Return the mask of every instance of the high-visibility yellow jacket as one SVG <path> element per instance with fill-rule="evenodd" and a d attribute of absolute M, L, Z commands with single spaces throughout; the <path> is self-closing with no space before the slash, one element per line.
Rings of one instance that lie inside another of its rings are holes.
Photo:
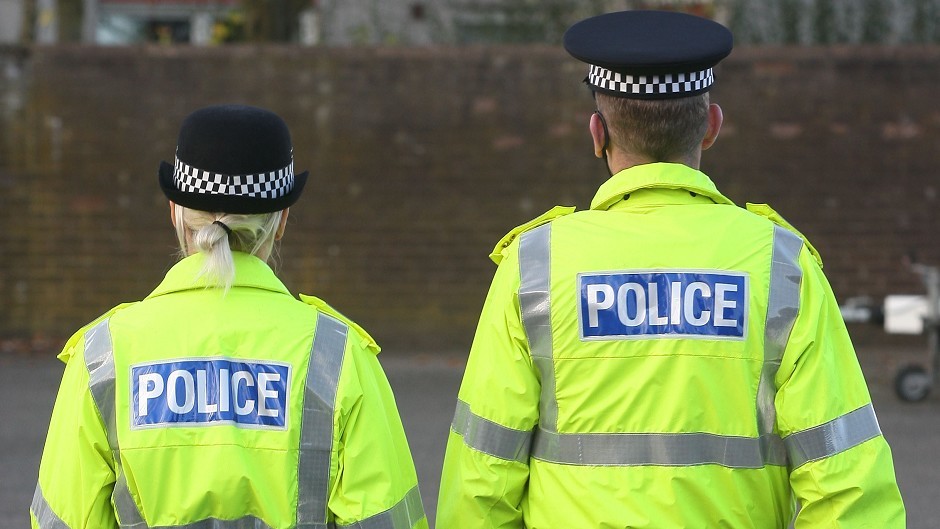
<path fill-rule="evenodd" d="M 60 357 L 67 365 L 53 412 L 31 511 L 32 528 L 85 529 L 168 527 L 227 529 L 324 529 L 328 527 L 427 528 L 414 466 L 390 386 L 376 357 L 379 348 L 364 331 L 315 298 L 294 299 L 265 263 L 250 255 L 235 252 L 236 280 L 228 294 L 194 281 L 205 258 L 198 254 L 179 261 L 153 293 L 141 302 L 120 306 L 78 332 L 67 344 Z"/>
<path fill-rule="evenodd" d="M 852 345 L 814 248 L 766 206 L 735 207 L 702 172 L 681 165 L 659 163 L 627 168 L 599 188 L 589 211 L 555 210 L 506 236 L 492 256 L 499 264 L 474 338 L 447 447 L 436 522 L 439 528 L 785 528 L 794 516 L 796 528 L 900 528 L 906 523 L 889 448 L 881 434 Z"/>

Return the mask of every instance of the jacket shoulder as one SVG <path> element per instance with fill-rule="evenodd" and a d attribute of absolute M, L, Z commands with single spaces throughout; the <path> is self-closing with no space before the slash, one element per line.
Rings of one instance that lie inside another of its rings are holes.
<path fill-rule="evenodd" d="M 373 338 L 359 325 L 344 315 L 320 298 L 310 295 L 300 294 L 299 297 L 302 302 L 315 308 L 320 312 L 324 313 L 339 320 L 354 330 L 360 340 L 360 347 L 371 350 L 374 354 L 378 354 L 382 349 Z"/>
<path fill-rule="evenodd" d="M 525 232 L 547 223 L 559 217 L 571 214 L 576 211 L 576 207 L 570 206 L 554 206 L 553 208 L 539 216 L 529 221 L 514 228 L 499 241 L 490 255 L 490 259 L 498 265 L 503 259 L 509 246 L 520 235 Z"/>
<path fill-rule="evenodd" d="M 766 204 L 746 203 L 746 209 L 747 211 L 765 218 L 795 234 L 800 237 L 821 268 L 824 265 L 820 254 L 808 239 L 798 230 L 787 221 L 778 213 Z"/>
<path fill-rule="evenodd" d="M 107 311 L 84 326 L 74 333 L 66 342 L 57 358 L 66 364 L 73 355 L 75 346 L 82 340 L 88 331 L 103 321 L 109 318 L 114 314 L 121 310 L 136 304 L 138 302 L 130 302 L 121 304 Z"/>

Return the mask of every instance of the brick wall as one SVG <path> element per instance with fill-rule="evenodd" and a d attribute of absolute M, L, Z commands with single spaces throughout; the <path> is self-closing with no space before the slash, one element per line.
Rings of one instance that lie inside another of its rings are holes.
<path fill-rule="evenodd" d="M 558 203 L 585 207 L 607 173 L 593 156 L 585 125 L 593 107 L 587 90 L 579 83 L 586 69 L 557 49 L 541 47 L 437 49 L 300 49 L 291 47 L 183 48 L 60 48 L 0 49 L 0 301 L 0 337 L 62 337 L 114 304 L 145 297 L 174 261 L 175 244 L 165 201 L 155 182 L 159 160 L 172 160 L 179 121 L 194 108 L 219 102 L 241 102 L 267 107 L 284 116 L 292 130 L 297 168 L 312 171 L 305 195 L 294 208 L 280 256 L 279 273 L 291 290 L 321 296 L 364 325 L 390 348 L 466 349 L 493 269 L 486 255 L 505 231 Z M 925 262 L 940 263 L 940 177 L 940 116 L 934 92 L 940 81 L 940 48 L 762 49 L 739 49 L 721 67 L 712 99 L 724 107 L 726 122 L 719 143 L 705 154 L 703 168 L 735 202 L 768 202 L 803 231 L 823 254 L 828 274 L 838 297 L 920 291 L 917 279 L 903 267 L 902 255 L 915 248 Z"/>

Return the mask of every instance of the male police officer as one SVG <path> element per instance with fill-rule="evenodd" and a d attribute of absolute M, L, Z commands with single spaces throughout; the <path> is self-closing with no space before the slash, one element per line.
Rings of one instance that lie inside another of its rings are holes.
<path fill-rule="evenodd" d="M 492 255 L 499 265 L 475 336 L 448 443 L 438 509 L 438 527 L 600 528 L 785 527 L 795 515 L 796 527 L 904 527 L 904 513 L 887 444 L 881 434 L 857 360 L 814 248 L 767 206 L 735 207 L 698 168 L 700 156 L 717 138 L 723 114 L 708 98 L 714 66 L 731 52 L 732 36 L 718 23 L 678 13 L 636 11 L 602 15 L 575 24 L 565 35 L 566 50 L 591 66 L 586 81 L 594 92 L 598 109 L 589 122 L 597 157 L 603 157 L 613 176 L 599 188 L 588 212 L 558 208 L 510 233 Z"/>
<path fill-rule="evenodd" d="M 290 136 L 284 121 L 269 111 L 237 104 L 203 108 L 190 115 L 181 127 L 175 163 L 160 166 L 160 184 L 168 199 L 184 257 L 150 296 L 141 302 L 117 307 L 74 335 L 60 356 L 67 364 L 51 422 L 30 515 L 34 529 L 91 529 L 167 527 L 210 529 L 323 529 L 335 527 L 427 528 L 414 467 L 391 390 L 376 357 L 379 347 L 362 329 L 314 297 L 293 298 L 266 263 L 273 243 L 284 233 L 287 210 L 300 196 L 308 173 L 294 174 Z"/>

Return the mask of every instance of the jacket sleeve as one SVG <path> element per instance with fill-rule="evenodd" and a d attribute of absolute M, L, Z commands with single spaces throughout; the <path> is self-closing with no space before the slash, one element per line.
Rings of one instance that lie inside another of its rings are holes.
<path fill-rule="evenodd" d="M 537 426 L 540 385 L 528 351 L 528 344 L 521 320 L 518 297 L 519 283 L 517 242 L 499 265 L 483 308 L 458 397 L 457 409 L 448 439 L 437 512 L 437 527 L 452 529 L 469 528 L 523 528 L 522 504 L 529 476 L 529 449 L 533 429 Z"/>
<path fill-rule="evenodd" d="M 392 529 L 427 529 L 428 525 L 419 491 L 415 467 L 391 388 L 374 351 L 353 343 L 349 346 L 342 370 L 338 397 L 339 445 L 335 452 L 338 460 L 336 479 L 331 488 L 328 506 L 338 527 L 386 527 Z"/>
<path fill-rule="evenodd" d="M 905 512 L 896 481 L 890 449 L 879 428 L 865 381 L 832 291 L 817 262 L 804 246 L 800 256 L 801 280 L 799 310 L 775 380 L 778 390 L 775 400 L 777 427 L 787 449 L 790 461 L 790 483 L 800 507 L 795 524 L 797 529 L 829 527 L 893 529 L 905 527 Z"/>
<path fill-rule="evenodd" d="M 39 471 L 39 479 L 30 511 L 32 528 L 106 529 L 118 527 L 111 501 L 111 495 L 115 478 L 113 457 L 102 420 L 89 388 L 89 374 L 84 361 L 83 342 L 79 342 L 61 355 L 68 360 L 53 410 Z"/>

